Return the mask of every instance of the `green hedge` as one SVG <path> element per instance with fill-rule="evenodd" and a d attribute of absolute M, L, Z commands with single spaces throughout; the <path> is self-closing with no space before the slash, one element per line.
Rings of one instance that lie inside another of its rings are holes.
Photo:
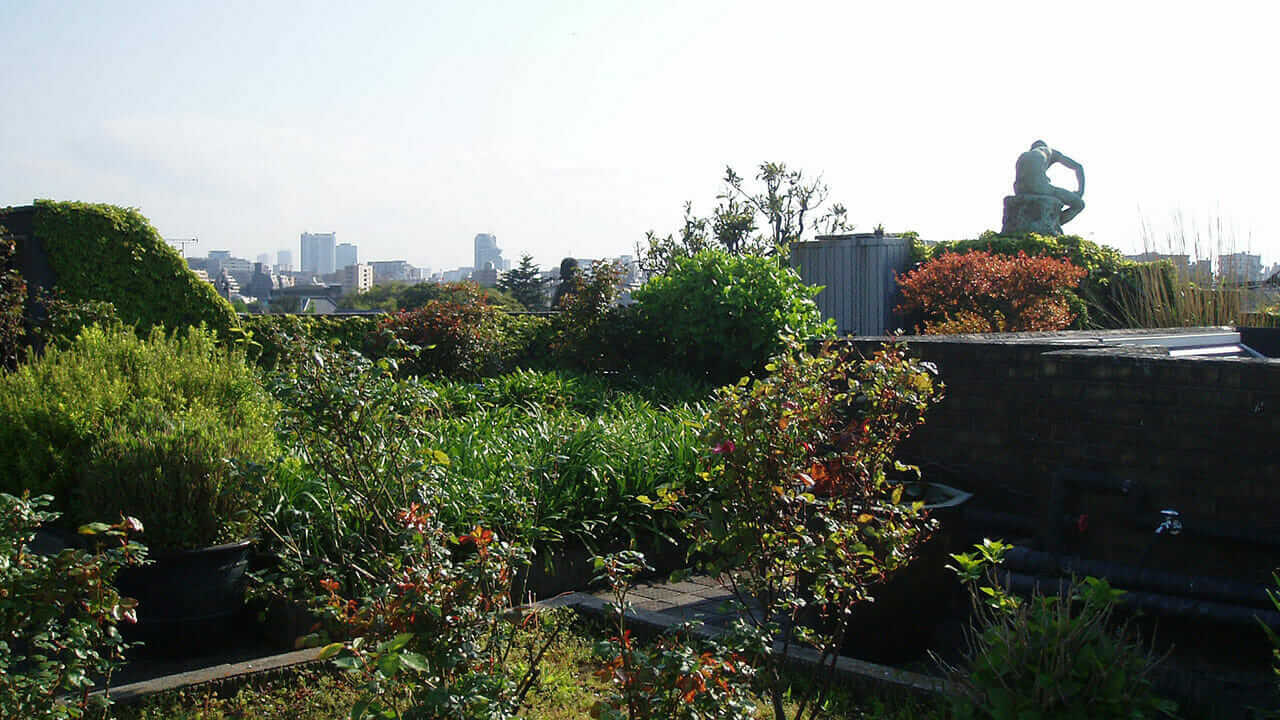
<path fill-rule="evenodd" d="M 120 319 L 145 331 L 160 325 L 171 329 L 196 326 L 202 323 L 221 333 L 238 324 L 233 308 L 210 286 L 192 273 L 179 253 L 165 242 L 150 223 L 136 210 L 101 204 L 37 200 L 34 224 L 35 236 L 40 239 L 56 277 L 57 289 L 70 301 L 111 301 Z"/>

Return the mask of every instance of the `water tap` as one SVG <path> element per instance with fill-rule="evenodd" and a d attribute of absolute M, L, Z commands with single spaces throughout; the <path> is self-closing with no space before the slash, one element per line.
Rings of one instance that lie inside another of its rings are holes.
<path fill-rule="evenodd" d="M 1156 534 L 1162 534 L 1177 535 L 1181 533 L 1183 527 L 1179 512 L 1173 509 L 1165 509 L 1160 512 L 1163 519 L 1155 531 Z"/>

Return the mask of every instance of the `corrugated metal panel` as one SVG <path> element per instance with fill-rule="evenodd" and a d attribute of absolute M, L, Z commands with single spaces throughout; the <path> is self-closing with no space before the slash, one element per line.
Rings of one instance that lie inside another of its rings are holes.
<path fill-rule="evenodd" d="M 902 237 L 865 234 L 822 236 L 814 241 L 798 243 L 792 247 L 791 262 L 807 284 L 825 286 L 825 290 L 814 299 L 825 317 L 834 318 L 841 334 L 880 335 L 896 327 L 892 313 L 898 289 L 893 273 L 905 271 L 910 254 L 908 241 Z"/>

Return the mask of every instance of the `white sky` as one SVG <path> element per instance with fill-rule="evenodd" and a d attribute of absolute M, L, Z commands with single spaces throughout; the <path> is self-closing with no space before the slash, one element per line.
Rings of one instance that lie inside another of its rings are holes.
<path fill-rule="evenodd" d="M 492 231 L 509 258 L 528 251 L 545 267 L 564 257 L 628 254 L 646 230 L 675 231 L 684 199 L 709 212 L 726 163 L 746 176 L 767 159 L 822 175 L 859 229 L 917 230 L 927 239 L 967 238 L 997 227 L 1017 154 L 1039 137 L 1085 165 L 1087 209 L 1066 230 L 1133 252 L 1143 248 L 1142 219 L 1155 228 L 1158 245 L 1178 212 L 1203 249 L 1260 251 L 1267 265 L 1280 260 L 1280 221 L 1276 219 L 1277 13 L 1265 2 L 815 2 L 551 0 L 292 3 L 278 2 L 3 2 L 0 12 L 0 205 L 26 204 L 36 197 L 113 203 L 141 208 L 166 237 L 200 237 L 190 255 L 226 248 L 243 257 L 297 247 L 301 231 L 331 231 L 360 247 L 361 260 L 402 259 L 439 269 L 471 264 L 473 235 Z M 1074 188 L 1068 172 L 1053 177 Z"/>

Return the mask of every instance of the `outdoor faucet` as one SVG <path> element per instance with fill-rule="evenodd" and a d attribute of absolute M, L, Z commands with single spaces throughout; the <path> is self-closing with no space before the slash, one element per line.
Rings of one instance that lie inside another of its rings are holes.
<path fill-rule="evenodd" d="M 1183 527 L 1179 512 L 1173 509 L 1165 509 L 1161 511 L 1162 521 L 1156 529 L 1155 534 L 1162 534 L 1177 535 L 1181 533 Z"/>

